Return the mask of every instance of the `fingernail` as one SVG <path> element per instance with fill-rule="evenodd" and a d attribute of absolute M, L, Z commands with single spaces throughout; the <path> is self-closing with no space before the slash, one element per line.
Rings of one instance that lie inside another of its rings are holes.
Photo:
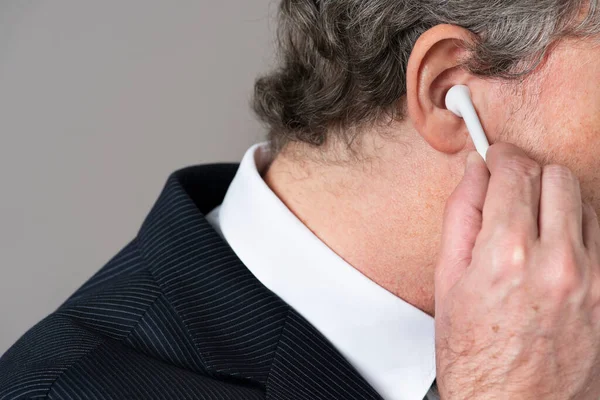
<path fill-rule="evenodd" d="M 479 154 L 475 151 L 472 151 L 468 154 L 466 162 L 465 172 L 469 170 L 471 167 L 477 163 L 479 158 L 480 158 Z"/>

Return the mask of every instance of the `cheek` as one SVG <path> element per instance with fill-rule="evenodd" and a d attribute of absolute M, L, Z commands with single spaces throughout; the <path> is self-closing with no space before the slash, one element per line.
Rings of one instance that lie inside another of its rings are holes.
<path fill-rule="evenodd" d="M 536 110 L 530 112 L 524 123 L 519 127 L 511 129 L 507 140 L 522 148 L 534 159 L 542 165 L 557 164 L 569 167 L 580 179 L 583 199 L 595 205 L 596 209 L 600 211 L 600 93 L 593 94 L 588 91 L 582 91 L 579 97 L 566 95 L 560 100 L 554 99 L 540 100 Z"/>
<path fill-rule="evenodd" d="M 580 178 L 584 200 L 592 202 L 600 211 L 600 84 L 600 47 L 579 47 L 566 44 L 554 51 L 536 77 L 521 87 L 523 103 L 505 109 L 504 120 L 509 129 L 501 130 L 500 140 L 511 142 L 524 149 L 530 156 L 543 165 L 554 163 L 568 166 Z M 508 96 L 503 104 L 519 104 Z"/>
<path fill-rule="evenodd" d="M 531 145 L 542 164 L 557 163 L 567 166 L 577 173 L 587 174 L 598 169 L 600 158 L 598 158 L 600 146 L 600 91 L 574 86 L 568 92 L 540 98 L 538 112 L 533 114 L 536 123 L 532 124 L 535 137 L 530 137 Z"/>
<path fill-rule="evenodd" d="M 547 158 L 546 162 L 565 164 L 573 169 L 584 169 L 596 163 L 595 157 L 600 143 L 600 84 L 600 70 L 596 61 L 600 56 L 598 48 L 571 47 L 567 41 L 564 46 L 555 51 L 545 67 L 544 76 L 537 81 L 537 96 L 531 96 L 530 105 L 531 117 L 542 132 L 540 136 L 542 140 L 537 151 Z M 581 62 L 573 63 L 574 58 Z"/>

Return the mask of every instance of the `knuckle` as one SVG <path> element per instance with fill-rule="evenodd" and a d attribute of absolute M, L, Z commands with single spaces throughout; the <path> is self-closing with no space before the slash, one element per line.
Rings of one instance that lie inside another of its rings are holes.
<path fill-rule="evenodd" d="M 555 262 L 561 267 L 557 269 L 564 273 L 569 273 L 569 271 L 575 271 L 579 265 L 577 253 L 575 246 L 568 244 L 563 244 L 562 246 L 558 246 L 554 256 Z"/>
<path fill-rule="evenodd" d="M 492 246 L 492 272 L 496 280 L 502 281 L 507 279 L 512 280 L 524 272 L 527 263 L 528 249 L 528 240 L 525 235 L 518 233 L 513 233 L 507 236 L 501 232 L 509 230 L 511 228 L 501 228 L 497 233 L 505 237 L 500 241 L 493 240 L 500 245 Z"/>
<path fill-rule="evenodd" d="M 555 294 L 562 298 L 570 295 L 578 290 L 582 283 L 579 267 L 579 258 L 575 249 L 571 246 L 562 246 L 561 248 L 554 251 L 551 257 L 550 262 L 541 280 L 544 285 L 550 292 Z"/>
<path fill-rule="evenodd" d="M 504 159 L 501 165 L 502 168 L 511 175 L 531 179 L 539 178 L 542 172 L 540 165 L 535 161 L 531 159 L 521 155 L 513 154 Z"/>
<path fill-rule="evenodd" d="M 510 269 L 514 271 L 519 270 L 523 270 L 526 265 L 526 246 L 518 244 L 514 244 L 509 248 L 505 258 L 506 262 Z"/>
<path fill-rule="evenodd" d="M 545 180 L 560 183 L 564 183 L 579 186 L 579 181 L 575 174 L 568 168 L 564 166 L 555 164 L 550 164 L 552 165 L 545 166 L 543 170 L 543 176 Z"/>

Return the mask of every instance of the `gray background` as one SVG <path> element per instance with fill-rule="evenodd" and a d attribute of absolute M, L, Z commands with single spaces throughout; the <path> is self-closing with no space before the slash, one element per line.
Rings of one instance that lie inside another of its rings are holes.
<path fill-rule="evenodd" d="M 254 78 L 272 64 L 272 39 L 277 0 L 200 0 L 192 1 L 108 0 L 96 1 L 68 0 L 46 1 L 0 0 L 0 355 L 31 326 L 51 312 L 134 236 L 156 198 L 170 172 L 184 166 L 206 162 L 239 160 L 246 148 L 264 138 L 264 130 L 255 120 L 248 107 Z"/>

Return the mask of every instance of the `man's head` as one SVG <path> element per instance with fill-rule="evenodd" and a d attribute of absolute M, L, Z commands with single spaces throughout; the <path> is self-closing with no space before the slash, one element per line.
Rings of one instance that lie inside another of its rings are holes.
<path fill-rule="evenodd" d="M 418 122 L 415 127 L 423 136 L 430 136 L 428 129 L 449 132 L 457 123 L 444 115 L 441 121 L 432 121 L 426 110 L 410 108 L 411 101 L 443 108 L 440 99 L 451 84 L 484 79 L 486 92 L 478 94 L 485 104 L 475 104 L 481 108 L 496 102 L 514 108 L 514 104 L 537 104 L 538 85 L 524 83 L 545 60 L 544 56 L 551 53 L 553 45 L 570 38 L 586 38 L 600 32 L 600 16 L 596 15 L 597 0 L 499 0 L 492 1 L 466 0 L 282 0 L 280 10 L 279 33 L 281 68 L 257 81 L 254 107 L 258 114 L 270 127 L 270 138 L 275 149 L 280 151 L 289 141 L 321 146 L 333 140 L 347 144 L 359 139 L 362 131 L 376 127 L 385 129 L 391 123 L 402 121 Z M 579 66 L 578 60 L 561 60 Z M 524 96 L 526 87 L 531 88 L 529 97 Z M 444 24 L 455 25 L 446 29 L 439 29 Z M 510 90 L 488 92 L 503 87 Z M 427 40 L 418 41 L 426 32 Z M 443 151 L 439 144 L 431 143 L 436 148 Z M 511 103 L 503 103 L 510 96 Z"/>
<path fill-rule="evenodd" d="M 294 156 L 319 159 L 310 177 L 325 176 L 325 189 L 333 193 L 337 205 L 328 209 L 330 213 L 368 197 L 368 208 L 347 214 L 358 220 L 361 211 L 371 221 L 385 221 L 389 226 L 372 227 L 371 240 L 364 238 L 360 245 L 338 240 L 340 230 L 331 233 L 317 221 L 312 229 L 341 253 L 360 253 L 360 246 L 382 249 L 386 243 L 374 242 L 386 236 L 412 241 L 408 250 L 422 259 L 434 259 L 435 240 L 439 235 L 443 204 L 461 178 L 467 152 L 474 149 L 463 121 L 444 108 L 444 96 L 453 85 L 464 84 L 471 88 L 473 101 L 490 142 L 504 141 L 516 144 L 542 164 L 559 163 L 570 167 L 581 179 L 584 198 L 600 210 L 600 121 L 600 46 L 597 38 L 600 31 L 600 0 L 282 0 L 280 16 L 280 68 L 257 81 L 254 106 L 257 113 L 269 126 L 272 148 L 284 157 L 290 148 Z M 292 210 L 304 217 L 312 212 L 310 200 L 298 205 L 289 197 Z M 374 258 L 351 255 L 347 257 L 355 267 Z M 303 192 L 309 197 L 319 192 L 313 188 Z M 369 235 L 357 229 L 353 236 Z M 335 160 L 332 165 L 322 160 Z"/>

